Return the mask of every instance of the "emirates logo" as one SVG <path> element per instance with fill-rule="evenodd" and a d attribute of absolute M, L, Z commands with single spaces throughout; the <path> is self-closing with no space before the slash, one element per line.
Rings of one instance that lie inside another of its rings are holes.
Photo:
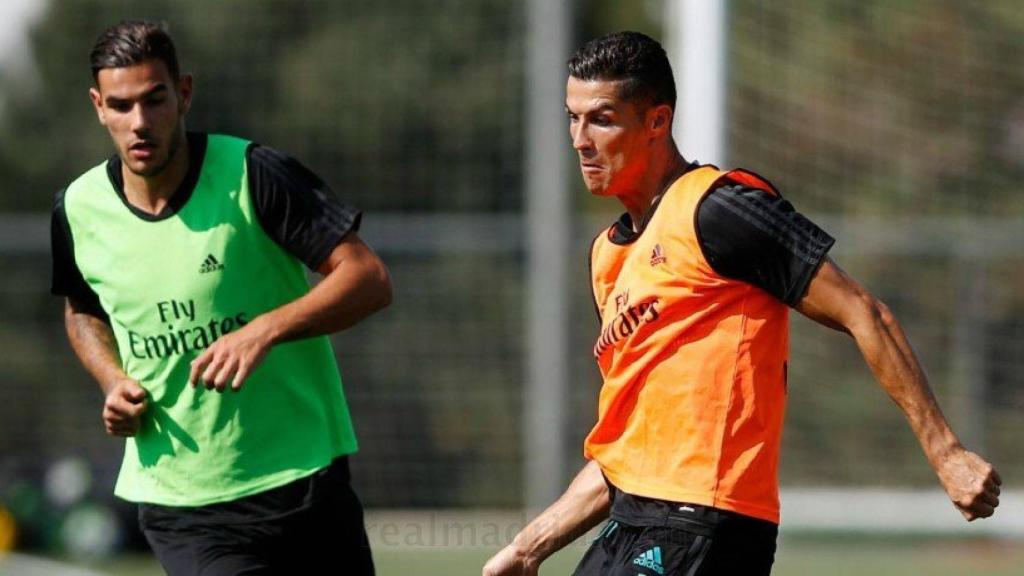
<path fill-rule="evenodd" d="M 629 299 L 629 291 L 627 290 L 615 296 L 616 310 L 617 314 L 622 312 L 626 307 L 628 303 Z"/>

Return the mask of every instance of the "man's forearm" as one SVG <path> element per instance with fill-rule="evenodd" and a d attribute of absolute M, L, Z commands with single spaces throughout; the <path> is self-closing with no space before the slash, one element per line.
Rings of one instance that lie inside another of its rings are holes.
<path fill-rule="evenodd" d="M 347 266 L 343 265 L 328 274 L 304 296 L 267 313 L 261 318 L 271 332 L 271 340 L 276 343 L 335 333 L 354 325 L 374 312 L 386 306 L 390 301 L 390 288 L 385 288 L 386 276 L 375 272 L 361 271 L 357 274 L 348 273 Z"/>
<path fill-rule="evenodd" d="M 990 463 L 964 448 L 946 420 L 928 383 L 925 374 L 898 323 L 883 305 L 875 303 L 874 318 L 861 327 L 854 327 L 851 331 L 878 381 L 904 413 L 928 460 L 953 503 L 968 521 L 993 515 L 998 503 L 1000 477 Z"/>
<path fill-rule="evenodd" d="M 65 327 L 72 349 L 84 367 L 97 382 L 106 396 L 118 381 L 128 377 L 123 370 L 115 338 L 111 327 L 102 320 L 90 314 L 78 310 L 70 300 L 65 301 Z"/>
<path fill-rule="evenodd" d="M 899 324 L 885 306 L 871 298 L 865 305 L 868 309 L 861 321 L 850 326 L 851 332 L 871 370 L 882 387 L 903 412 L 930 462 L 935 466 L 948 451 L 959 446 L 959 441 L 948 424 L 939 406 L 922 367 Z"/>
<path fill-rule="evenodd" d="M 514 538 L 513 545 L 518 551 L 538 563 L 584 534 L 608 515 L 610 504 L 608 488 L 600 469 L 595 461 L 590 461 L 576 477 L 561 497 L 535 519 Z"/>
<path fill-rule="evenodd" d="M 814 320 L 845 331 L 853 337 L 879 383 L 904 413 L 928 460 L 950 498 L 967 520 L 990 516 L 998 505 L 1000 477 L 992 465 L 963 447 L 946 420 L 931 389 L 921 366 L 901 328 L 887 308 L 828 259 L 819 269 L 797 309 Z"/>
<path fill-rule="evenodd" d="M 319 270 L 326 276 L 305 295 L 257 318 L 270 333 L 271 340 L 275 343 L 329 334 L 348 328 L 374 312 L 388 305 L 391 299 L 391 287 L 387 269 L 366 245 L 357 239 L 354 245 L 341 244 L 329 257 Z"/>
<path fill-rule="evenodd" d="M 319 270 L 326 275 L 312 290 L 295 300 L 260 315 L 240 329 L 222 336 L 192 362 L 188 381 L 195 387 L 201 383 L 209 389 L 224 391 L 229 384 L 233 390 L 240 390 L 248 377 L 274 345 L 283 342 L 332 333 L 350 326 L 390 303 L 391 287 L 386 267 L 374 253 L 353 233 L 346 237 L 332 252 Z"/>
<path fill-rule="evenodd" d="M 817 322 L 847 333 L 852 336 L 879 384 L 905 414 L 911 427 L 933 465 L 942 452 L 956 447 L 958 442 L 941 411 L 921 366 L 900 326 L 886 306 L 831 261 L 827 260 L 819 269 L 809 286 L 806 294 L 797 307 L 799 311 Z"/>

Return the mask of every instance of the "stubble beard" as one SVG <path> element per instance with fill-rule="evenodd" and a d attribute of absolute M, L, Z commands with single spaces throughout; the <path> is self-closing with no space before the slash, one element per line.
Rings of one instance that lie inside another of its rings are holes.
<path fill-rule="evenodd" d="M 135 175 L 145 178 L 152 178 L 160 175 L 170 164 L 180 150 L 183 130 L 184 130 L 180 122 L 177 125 L 168 142 L 168 152 L 166 157 L 163 162 L 151 168 L 142 170 L 135 170 L 126 159 L 122 159 L 122 163 L 131 172 Z"/>

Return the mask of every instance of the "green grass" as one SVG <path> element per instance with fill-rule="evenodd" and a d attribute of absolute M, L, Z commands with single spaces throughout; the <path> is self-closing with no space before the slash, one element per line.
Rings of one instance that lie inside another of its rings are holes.
<path fill-rule="evenodd" d="M 830 576 L 912 576 L 924 574 L 931 576 L 1024 576 L 1024 542 L 1010 541 L 896 538 L 890 539 L 857 536 L 824 538 L 801 536 L 788 536 L 781 539 L 773 576 L 798 576 L 826 574 Z M 478 574 L 481 566 L 494 550 L 472 547 L 440 547 L 406 548 L 381 546 L 374 550 L 378 574 L 385 576 L 393 575 L 442 576 Z M 95 569 L 120 576 L 156 576 L 164 574 L 150 557 L 123 557 L 91 566 Z M 542 566 L 541 575 L 546 576 L 569 575 L 586 547 L 576 544 L 557 554 Z"/>
<path fill-rule="evenodd" d="M 932 576 L 1024 576 L 1024 542 L 984 540 L 895 538 L 888 539 L 856 537 L 836 538 L 791 537 L 781 540 L 774 574 L 780 576 L 797 576 L 807 574 L 826 574 L 832 576 L 912 576 L 917 574 Z"/>

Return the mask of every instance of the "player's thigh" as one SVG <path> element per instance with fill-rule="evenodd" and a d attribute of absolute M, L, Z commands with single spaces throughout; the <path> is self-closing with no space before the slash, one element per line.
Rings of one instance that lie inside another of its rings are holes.
<path fill-rule="evenodd" d="M 326 573 L 333 567 L 340 573 L 362 576 L 372 576 L 375 572 L 368 538 L 365 529 L 362 505 L 355 493 L 347 483 L 338 483 L 321 495 L 309 510 L 291 520 L 287 540 L 281 548 L 284 566 L 291 569 L 301 567 L 318 567 Z"/>
<path fill-rule="evenodd" d="M 573 573 L 573 576 L 597 576 L 602 575 L 611 562 L 618 547 L 618 531 L 620 526 L 615 520 L 609 520 L 601 530 L 581 559 Z"/>
<path fill-rule="evenodd" d="M 233 548 L 228 548 L 221 551 L 211 550 L 204 551 L 206 556 L 200 564 L 197 571 L 192 573 L 196 576 L 271 576 L 280 574 L 271 564 L 265 555 L 254 552 L 250 552 Z"/>
<path fill-rule="evenodd" d="M 723 529 L 717 530 L 706 556 L 696 576 L 729 576 L 735 574 L 754 576 L 767 576 L 771 574 L 776 549 L 777 527 L 766 525 L 764 526 L 746 526 L 736 529 Z"/>
<path fill-rule="evenodd" d="M 250 535 L 242 534 L 230 529 L 182 528 L 143 526 L 143 532 L 157 559 L 169 576 L 264 576 L 274 574 L 268 557 L 260 551 Z"/>

